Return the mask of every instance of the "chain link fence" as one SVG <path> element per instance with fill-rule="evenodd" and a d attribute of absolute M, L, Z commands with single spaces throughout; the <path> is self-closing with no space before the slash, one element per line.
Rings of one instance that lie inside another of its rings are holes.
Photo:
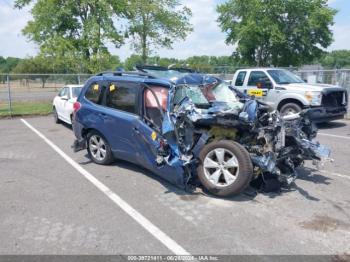
<path fill-rule="evenodd" d="M 301 78 L 309 83 L 314 84 L 326 84 L 335 85 L 347 88 L 348 91 L 350 91 L 350 69 L 341 69 L 337 70 L 302 70 L 294 72 L 297 73 Z"/>
<path fill-rule="evenodd" d="M 0 74 L 0 116 L 6 116 L 43 113 L 51 111 L 51 104 L 54 97 L 62 87 L 68 84 L 82 84 L 93 75 L 87 74 Z M 332 70 L 298 70 L 295 68 L 288 68 L 310 84 L 328 84 L 341 86 L 347 88 L 350 95 L 350 69 Z M 225 80 L 232 80 L 234 73 L 238 68 L 234 69 L 223 66 L 212 69 L 215 75 Z"/>
<path fill-rule="evenodd" d="M 68 84 L 83 84 L 92 75 L 84 74 L 0 74 L 0 116 L 7 116 L 18 115 L 48 113 L 50 112 L 52 107 L 51 105 L 54 97 L 62 87 Z"/>

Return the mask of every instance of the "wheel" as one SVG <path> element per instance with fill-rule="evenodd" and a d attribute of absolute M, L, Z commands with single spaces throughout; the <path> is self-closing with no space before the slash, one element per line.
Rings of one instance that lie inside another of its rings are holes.
<path fill-rule="evenodd" d="M 55 107 L 53 107 L 53 110 L 54 122 L 57 124 L 61 123 L 61 120 L 59 118 Z"/>
<path fill-rule="evenodd" d="M 109 145 L 106 140 L 99 132 L 95 131 L 91 131 L 87 136 L 87 147 L 88 153 L 93 162 L 98 163 L 96 164 L 107 165 L 113 162 L 113 156 Z"/>
<path fill-rule="evenodd" d="M 302 111 L 302 109 L 299 104 L 293 103 L 288 103 L 284 105 L 283 105 L 280 110 L 281 114 L 284 115 L 294 114 L 298 113 Z"/>
<path fill-rule="evenodd" d="M 200 181 L 205 188 L 206 189 L 213 194 L 219 196 L 229 196 L 238 194 L 245 190 L 251 181 L 253 176 L 253 166 L 249 154 L 245 148 L 236 142 L 226 140 L 212 142 L 204 146 L 199 155 L 200 162 L 197 169 L 197 173 Z"/>

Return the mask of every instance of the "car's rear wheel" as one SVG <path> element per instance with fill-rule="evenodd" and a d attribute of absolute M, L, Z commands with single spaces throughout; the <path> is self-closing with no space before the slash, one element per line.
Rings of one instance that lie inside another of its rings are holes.
<path fill-rule="evenodd" d="M 288 103 L 284 105 L 283 105 L 280 110 L 281 115 L 287 115 L 294 114 L 298 113 L 302 111 L 302 109 L 299 104 L 293 103 Z"/>
<path fill-rule="evenodd" d="M 59 119 L 57 111 L 55 107 L 53 107 L 53 110 L 54 122 L 57 124 L 61 123 L 61 120 Z"/>
<path fill-rule="evenodd" d="M 95 131 L 91 131 L 87 136 L 87 147 L 88 153 L 93 162 L 103 165 L 107 165 L 113 162 L 113 156 L 109 145 L 107 141 L 99 132 Z"/>
<path fill-rule="evenodd" d="M 219 196 L 230 196 L 240 194 L 249 184 L 253 175 L 253 166 L 249 154 L 244 147 L 237 143 L 227 140 L 223 140 L 219 141 L 215 141 L 210 143 L 203 148 L 199 155 L 200 163 L 197 169 L 198 176 L 200 181 L 205 188 L 206 189 L 213 194 Z"/>

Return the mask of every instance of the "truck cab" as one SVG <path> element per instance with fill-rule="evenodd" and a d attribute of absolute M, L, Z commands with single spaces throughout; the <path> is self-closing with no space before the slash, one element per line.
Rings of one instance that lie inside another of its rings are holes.
<path fill-rule="evenodd" d="M 299 77 L 290 71 L 284 69 L 274 68 L 250 68 L 237 70 L 233 77 L 232 84 L 235 88 L 248 95 L 253 96 L 257 99 L 262 101 L 268 104 L 275 109 L 281 112 L 282 115 L 293 114 L 297 113 L 307 108 L 311 110 L 312 119 L 316 122 L 325 122 L 344 118 L 347 112 L 348 96 L 346 89 L 341 87 L 321 84 L 309 84 L 305 82 Z"/>

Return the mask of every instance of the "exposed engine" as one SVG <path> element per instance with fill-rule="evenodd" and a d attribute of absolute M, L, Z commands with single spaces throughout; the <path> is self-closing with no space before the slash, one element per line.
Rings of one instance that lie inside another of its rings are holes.
<path fill-rule="evenodd" d="M 244 146 L 249 153 L 254 167 L 254 179 L 260 178 L 264 182 L 270 179 L 274 179 L 278 181 L 280 185 L 288 185 L 296 179 L 297 175 L 296 168 L 304 164 L 304 160 L 314 160 L 314 163 L 329 160 L 330 150 L 316 142 L 311 141 L 317 135 L 317 130 L 314 124 L 309 120 L 307 110 L 297 114 L 282 117 L 278 111 L 271 111 L 269 107 L 255 100 L 251 100 L 245 101 L 242 110 L 234 110 L 227 108 L 225 104 L 212 104 L 209 109 L 200 109 L 195 106 L 190 99 L 184 98 L 173 111 L 172 117 L 175 124 L 175 131 L 182 155 L 192 155 L 197 143 L 203 143 L 203 135 L 206 143 L 213 140 L 228 139 L 233 140 Z"/>

